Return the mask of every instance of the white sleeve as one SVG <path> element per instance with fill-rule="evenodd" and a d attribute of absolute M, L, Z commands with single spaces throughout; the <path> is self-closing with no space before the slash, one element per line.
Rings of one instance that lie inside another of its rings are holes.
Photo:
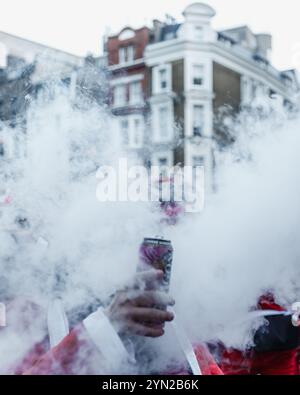
<path fill-rule="evenodd" d="M 110 322 L 108 318 L 101 307 L 98 310 L 87 317 L 83 322 L 83 324 L 91 339 L 101 353 L 104 358 L 108 368 L 115 370 L 116 368 L 116 364 L 132 363 L 132 358 L 126 349 L 119 336 Z"/>

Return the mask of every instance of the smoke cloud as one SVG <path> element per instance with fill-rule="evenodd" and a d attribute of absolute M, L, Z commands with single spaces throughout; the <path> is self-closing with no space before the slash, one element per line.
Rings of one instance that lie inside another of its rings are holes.
<path fill-rule="evenodd" d="M 12 203 L 2 210 L 0 237 L 1 249 L 0 253 L 1 271 L 0 295 L 3 301 L 16 299 L 31 300 L 45 308 L 53 298 L 60 296 L 71 319 L 72 311 L 108 301 L 111 296 L 135 275 L 139 245 L 144 236 L 154 236 L 161 232 L 160 213 L 152 203 L 138 203 L 122 202 L 100 203 L 96 198 L 97 181 L 96 174 L 98 166 L 115 165 L 118 159 L 124 155 L 113 121 L 104 108 L 85 102 L 83 98 L 75 105 L 70 98 L 69 92 L 56 84 L 50 84 L 31 105 L 28 111 L 26 143 L 27 155 L 2 164 L 1 179 L 12 197 Z M 176 300 L 176 318 L 184 326 L 192 341 L 222 341 L 229 346 L 244 348 L 251 343 L 253 332 L 260 322 L 247 320 L 247 313 L 256 306 L 259 297 L 268 291 L 272 291 L 281 303 L 288 306 L 299 298 L 300 258 L 299 222 L 300 214 L 299 152 L 300 146 L 299 117 L 286 113 L 280 106 L 272 104 L 266 117 L 244 113 L 229 126 L 237 141 L 230 148 L 217 154 L 216 191 L 206 196 L 205 212 L 185 215 L 176 226 L 163 228 L 164 237 L 171 239 L 174 247 L 174 264 L 172 276 L 171 292 Z M 15 355 L 26 348 L 15 334 L 15 341 L 1 342 L 0 348 L 5 347 L 5 354 L 0 353 L 1 365 L 7 363 L 6 355 Z M 166 355 L 173 355 L 173 344 L 166 337 L 149 343 L 154 344 L 161 350 L 161 364 L 165 363 Z M 32 327 L 31 335 L 22 340 L 29 343 L 40 337 L 40 326 Z M 23 228 L 16 224 L 16 216 L 28 219 Z M 3 128 L 2 136 L 9 135 L 10 130 Z"/>

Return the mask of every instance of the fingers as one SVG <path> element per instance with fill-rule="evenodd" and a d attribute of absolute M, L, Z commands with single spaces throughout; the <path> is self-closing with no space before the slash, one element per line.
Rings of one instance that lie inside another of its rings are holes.
<path fill-rule="evenodd" d="M 173 298 L 170 295 L 163 292 L 155 291 L 146 291 L 142 292 L 140 291 L 136 291 L 129 294 L 128 295 L 128 299 L 131 303 L 133 306 L 142 307 L 154 307 L 154 306 L 158 308 L 164 309 L 169 306 L 174 306 L 175 302 Z"/>
<path fill-rule="evenodd" d="M 130 316 L 130 317 L 133 321 L 141 323 L 161 324 L 172 321 L 174 317 L 173 313 L 152 308 L 148 308 L 132 307 L 129 312 Z"/>
<path fill-rule="evenodd" d="M 154 327 L 146 326 L 139 323 L 132 323 L 128 329 L 130 330 L 130 332 L 140 336 L 155 338 L 160 337 L 164 334 L 164 330 L 162 327 L 158 328 Z"/>
<path fill-rule="evenodd" d="M 158 291 L 153 288 L 147 288 L 145 287 L 161 281 L 163 277 L 163 272 L 158 270 L 152 270 L 138 273 L 135 279 L 135 288 L 124 290 L 116 294 L 114 299 L 107 309 L 107 315 L 119 334 L 134 334 L 147 337 L 161 337 L 164 333 L 164 324 L 173 320 L 175 315 L 171 312 L 167 311 L 168 306 L 173 306 L 175 303 L 174 299 L 167 293 Z"/>

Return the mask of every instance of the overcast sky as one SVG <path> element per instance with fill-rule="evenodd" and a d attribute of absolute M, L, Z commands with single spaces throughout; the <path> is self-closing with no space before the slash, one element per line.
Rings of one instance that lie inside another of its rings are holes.
<path fill-rule="evenodd" d="M 131 25 L 135 27 L 150 23 L 153 18 L 163 19 L 166 13 L 170 14 L 179 19 L 185 6 L 193 2 L 188 0 L 29 0 L 0 0 L 1 7 L 0 16 L 0 30 L 7 32 L 76 54 L 83 55 L 89 52 L 100 54 L 102 50 L 102 35 L 108 29 L 115 33 L 125 25 Z M 247 24 L 256 32 L 270 32 L 274 39 L 273 63 L 280 68 L 291 68 L 296 66 L 300 69 L 300 0 L 209 0 L 205 2 L 215 7 L 217 14 L 213 23 L 215 28 L 220 29 L 240 25 Z"/>

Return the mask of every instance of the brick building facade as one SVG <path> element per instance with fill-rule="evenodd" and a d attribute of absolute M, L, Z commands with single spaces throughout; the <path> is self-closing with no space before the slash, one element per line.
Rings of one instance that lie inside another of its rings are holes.
<path fill-rule="evenodd" d="M 276 93 L 286 105 L 293 106 L 296 93 L 300 90 L 296 71 L 278 71 L 270 64 L 270 54 L 272 47 L 272 37 L 266 34 L 255 34 L 246 26 L 217 32 L 212 27 L 211 22 L 215 14 L 214 8 L 202 3 L 194 3 L 184 10 L 182 24 L 175 21 L 163 22 L 155 20 L 151 29 L 146 27 L 136 30 L 126 27 L 117 35 L 106 38 L 105 50 L 110 74 L 111 100 L 111 108 L 116 120 L 116 126 L 122 137 L 125 147 L 131 152 L 135 152 L 140 161 L 150 164 L 171 166 L 176 164 L 205 165 L 209 185 L 212 185 L 214 162 L 214 150 L 216 146 L 225 145 L 232 142 L 223 127 L 221 113 L 225 107 L 234 116 L 241 108 L 258 106 L 262 97 L 268 98 Z"/>

